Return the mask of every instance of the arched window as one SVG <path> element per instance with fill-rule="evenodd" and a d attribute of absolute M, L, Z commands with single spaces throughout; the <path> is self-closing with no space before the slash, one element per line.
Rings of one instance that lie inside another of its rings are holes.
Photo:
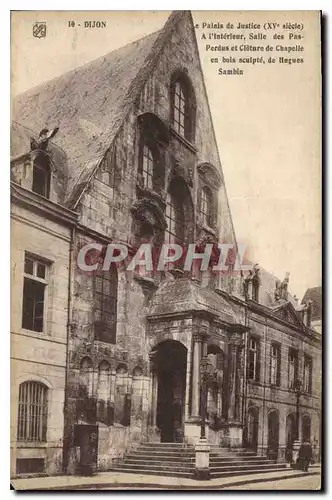
<path fill-rule="evenodd" d="M 94 315 L 95 339 L 98 340 L 114 344 L 116 343 L 117 311 L 117 299 L 118 279 L 116 266 L 112 264 L 109 271 L 105 271 L 99 268 L 95 273 L 94 280 L 94 302 L 95 306 Z"/>
<path fill-rule="evenodd" d="M 212 194 L 210 189 L 206 186 L 202 189 L 201 195 L 201 199 L 200 210 L 202 218 L 203 223 L 207 226 L 211 226 L 212 224 Z"/>
<path fill-rule="evenodd" d="M 148 189 L 153 189 L 153 185 L 154 165 L 154 160 L 152 152 L 150 148 L 146 145 L 145 144 L 143 148 L 142 165 L 142 174 L 144 187 Z"/>
<path fill-rule="evenodd" d="M 17 432 L 17 440 L 20 441 L 41 442 L 46 441 L 47 423 L 48 403 L 47 399 L 48 393 L 48 388 L 43 384 L 38 382 L 30 381 L 22 383 L 19 387 L 18 423 Z"/>
<path fill-rule="evenodd" d="M 177 72 L 173 76 L 171 82 L 171 120 L 174 130 L 189 141 L 194 142 L 196 103 L 194 94 L 191 83 L 188 77 L 184 74 Z"/>

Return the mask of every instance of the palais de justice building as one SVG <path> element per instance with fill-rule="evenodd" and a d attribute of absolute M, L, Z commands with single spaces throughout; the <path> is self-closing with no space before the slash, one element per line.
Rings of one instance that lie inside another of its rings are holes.
<path fill-rule="evenodd" d="M 142 242 L 152 242 L 157 249 L 164 241 L 186 245 L 222 242 L 237 245 L 202 72 L 191 14 L 177 11 L 170 16 L 163 29 L 17 96 L 13 104 L 12 127 L 12 317 L 11 474 L 74 472 L 94 460 L 100 470 L 106 470 L 117 459 L 144 441 L 194 443 L 199 439 L 202 413 L 200 368 L 202 358 L 209 363 L 206 431 L 208 442 L 225 447 L 246 447 L 279 460 L 288 459 L 294 438 L 320 440 L 320 401 L 321 337 L 310 325 L 312 304 L 308 301 L 300 306 L 288 291 L 288 276 L 280 282 L 256 265 L 250 272 L 224 273 L 183 271 L 180 264 L 161 271 L 126 270 L 124 265 L 112 266 L 109 271 L 82 272 L 76 262 L 78 251 L 87 243 L 124 243 L 132 255 Z"/>

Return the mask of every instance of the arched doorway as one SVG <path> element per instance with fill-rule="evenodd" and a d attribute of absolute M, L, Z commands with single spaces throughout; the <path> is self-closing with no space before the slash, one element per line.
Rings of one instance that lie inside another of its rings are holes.
<path fill-rule="evenodd" d="M 286 447 L 285 458 L 287 462 L 291 462 L 292 460 L 292 452 L 293 444 L 297 436 L 296 419 L 296 415 L 292 413 L 287 416 L 286 423 Z"/>
<path fill-rule="evenodd" d="M 255 451 L 257 450 L 258 442 L 258 436 L 259 416 L 259 412 L 258 408 L 254 407 L 250 407 L 248 410 L 248 426 L 247 445 L 249 448 Z"/>
<path fill-rule="evenodd" d="M 279 416 L 277 410 L 273 410 L 269 412 L 268 419 L 268 458 L 275 460 L 278 458 L 279 436 Z"/>
<path fill-rule="evenodd" d="M 183 439 L 183 429 L 185 406 L 186 378 L 187 350 L 182 343 L 171 340 L 167 340 L 157 345 L 152 352 L 155 354 L 155 362 L 158 380 L 157 409 L 157 414 L 156 423 L 160 431 L 161 442 L 181 442 Z"/>
<path fill-rule="evenodd" d="M 304 415 L 302 419 L 302 441 L 310 441 L 311 437 L 311 420 L 309 415 Z"/>

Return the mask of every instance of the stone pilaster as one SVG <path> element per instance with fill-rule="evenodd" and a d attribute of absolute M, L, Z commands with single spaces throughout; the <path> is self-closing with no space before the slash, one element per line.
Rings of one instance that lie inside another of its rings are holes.
<path fill-rule="evenodd" d="M 194 334 L 193 337 L 192 372 L 191 389 L 191 417 L 198 418 L 200 414 L 200 362 L 202 354 L 202 346 L 203 340 L 201 334 Z"/>

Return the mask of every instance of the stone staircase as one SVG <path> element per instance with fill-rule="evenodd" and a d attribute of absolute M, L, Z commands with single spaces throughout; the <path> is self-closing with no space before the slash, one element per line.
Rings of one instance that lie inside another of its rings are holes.
<path fill-rule="evenodd" d="M 113 465 L 110 470 L 120 472 L 177 477 L 193 478 L 195 466 L 195 455 L 194 446 L 181 443 L 150 443 L 141 443 L 137 449 L 130 453 Z M 211 478 L 219 478 L 243 475 L 275 472 L 286 468 L 286 463 L 278 463 L 265 457 L 259 456 L 255 453 L 242 448 L 240 449 L 232 450 L 215 445 L 211 445 L 210 456 L 210 474 Z"/>

